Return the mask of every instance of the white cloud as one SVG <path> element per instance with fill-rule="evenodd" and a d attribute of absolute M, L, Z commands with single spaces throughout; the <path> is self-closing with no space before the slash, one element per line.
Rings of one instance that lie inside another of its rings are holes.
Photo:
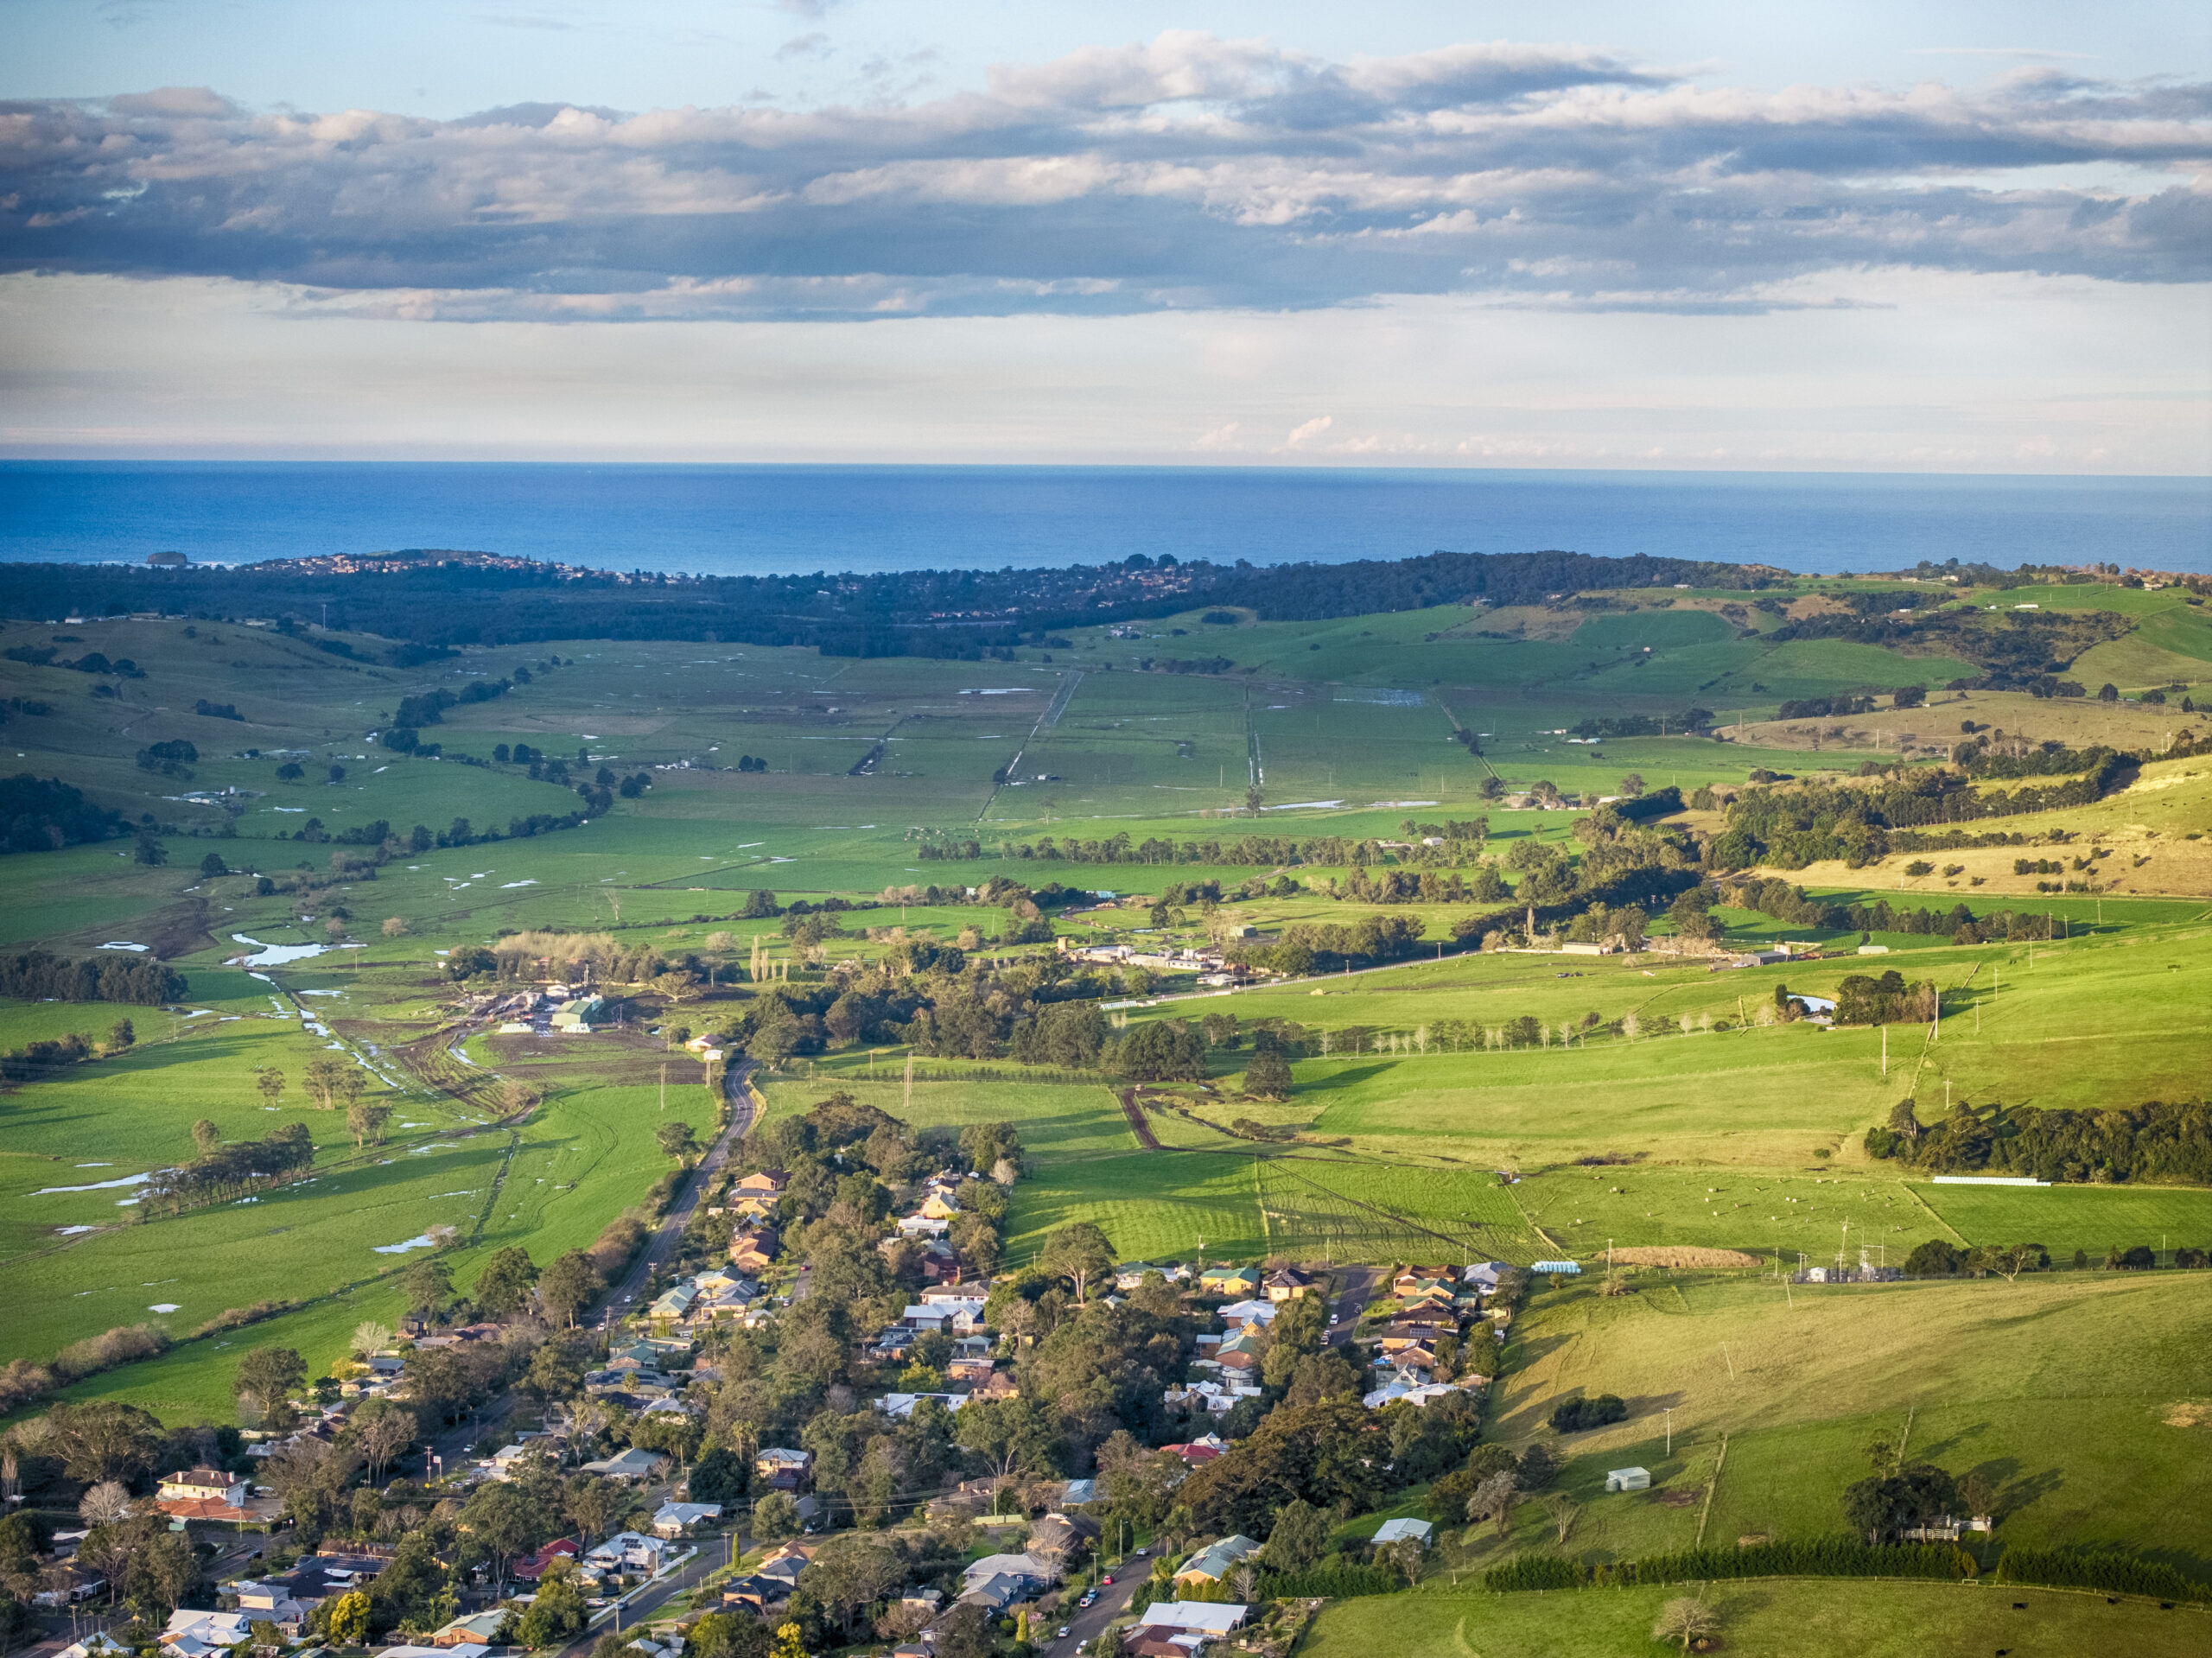
<path fill-rule="evenodd" d="M 373 110 L 246 111 L 204 87 L 0 106 L 0 270 L 226 277 L 293 284 L 385 308 L 434 306 L 438 315 L 759 318 L 878 315 L 887 305 L 939 314 L 1365 304 L 1390 295 L 1514 292 L 1529 305 L 1757 308 L 1777 287 L 1815 272 L 1879 268 L 2082 275 L 2129 283 L 2195 280 L 2212 264 L 2212 92 L 2199 85 L 2104 82 L 2035 62 L 1979 89 L 1805 85 L 1773 92 L 1702 84 L 1584 47 L 1481 42 L 1337 64 L 1252 41 L 1172 30 L 1151 41 L 995 69 L 987 90 L 915 100 L 930 54 L 868 60 L 858 105 L 609 110 L 528 104 L 442 123 Z"/>

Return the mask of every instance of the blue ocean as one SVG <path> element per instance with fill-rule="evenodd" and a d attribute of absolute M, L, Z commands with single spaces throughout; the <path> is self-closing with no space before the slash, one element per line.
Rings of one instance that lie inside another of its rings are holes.
<path fill-rule="evenodd" d="M 0 560 L 137 562 L 162 549 L 213 563 L 413 547 L 480 549 L 601 568 L 722 574 L 1020 568 L 1104 562 L 1138 554 L 1254 564 L 1548 549 L 1764 562 L 1802 573 L 1881 569 L 1953 558 L 1993 564 L 2111 562 L 2139 568 L 2212 573 L 2212 479 L 1394 469 L 65 461 L 0 461 Z"/>

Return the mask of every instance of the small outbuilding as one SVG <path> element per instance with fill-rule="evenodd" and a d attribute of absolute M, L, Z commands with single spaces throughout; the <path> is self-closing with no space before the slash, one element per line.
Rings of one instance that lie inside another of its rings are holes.
<path fill-rule="evenodd" d="M 1651 1484 L 1651 1476 L 1647 1469 L 1638 1466 L 1632 1466 L 1608 1471 L 1605 1489 L 1608 1492 L 1648 1490 Z"/>

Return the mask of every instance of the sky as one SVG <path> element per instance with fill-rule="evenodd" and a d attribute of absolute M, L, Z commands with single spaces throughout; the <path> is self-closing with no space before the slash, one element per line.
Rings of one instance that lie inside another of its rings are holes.
<path fill-rule="evenodd" d="M 0 454 L 46 456 L 1338 464 L 2184 474 L 2212 473 L 2212 9 L 2198 4 L 1305 4 L 802 0 L 342 4 L 315 0 L 0 0 Z"/>

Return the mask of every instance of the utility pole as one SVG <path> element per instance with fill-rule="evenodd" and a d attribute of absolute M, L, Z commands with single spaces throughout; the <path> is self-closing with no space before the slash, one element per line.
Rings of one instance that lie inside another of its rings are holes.
<path fill-rule="evenodd" d="M 1673 1407 L 1663 1407 L 1666 1420 L 1666 1453 L 1671 1456 L 1671 1418 Z"/>

